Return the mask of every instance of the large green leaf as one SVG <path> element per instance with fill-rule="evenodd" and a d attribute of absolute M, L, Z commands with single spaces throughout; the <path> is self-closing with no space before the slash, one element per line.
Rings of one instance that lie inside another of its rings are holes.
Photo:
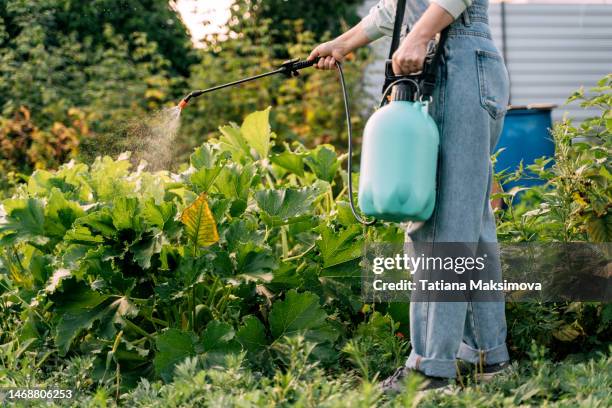
<path fill-rule="evenodd" d="M 140 230 L 140 226 L 138 214 L 138 208 L 139 206 L 138 199 L 133 197 L 120 197 L 115 199 L 111 215 L 114 227 L 118 230 L 125 230 L 129 229 L 136 230 Z"/>
<path fill-rule="evenodd" d="M 196 354 L 194 345 L 195 341 L 194 337 L 192 333 L 183 332 L 177 329 L 168 329 L 156 337 L 156 345 L 157 351 L 155 355 L 154 362 L 155 371 L 164 381 L 169 382 L 173 377 L 175 365 L 181 362 L 186 358 Z"/>
<path fill-rule="evenodd" d="M 252 315 L 243 317 L 243 324 L 239 329 L 236 334 L 237 339 L 243 347 L 246 350 L 250 352 L 256 352 L 265 348 L 268 343 L 265 330 L 265 327 L 261 321 L 256 317 Z"/>
<path fill-rule="evenodd" d="M 27 189 L 28 193 L 34 196 L 43 196 L 49 193 L 54 187 L 52 181 L 55 178 L 53 173 L 49 171 L 40 169 L 33 172 L 30 176 L 28 180 Z"/>
<path fill-rule="evenodd" d="M 56 188 L 53 188 L 49 196 L 45 210 L 44 228 L 47 235 L 59 239 L 63 238 L 67 230 L 71 228 L 75 220 L 84 215 L 84 212 L 76 202 L 66 200 L 60 190 Z"/>
<path fill-rule="evenodd" d="M 203 167 L 199 169 L 189 176 L 189 180 L 194 187 L 195 187 L 195 191 L 200 193 L 205 192 L 209 192 L 210 189 L 223 169 L 223 165 L 219 165 L 211 168 Z"/>
<path fill-rule="evenodd" d="M 261 246 L 257 246 L 254 242 L 245 242 L 244 244 L 237 248 L 236 257 L 237 268 L 240 274 L 247 275 L 255 275 L 269 272 L 277 268 L 278 264 L 276 258 L 271 250 Z"/>
<path fill-rule="evenodd" d="M 107 157 L 97 158 L 91 167 L 90 174 L 90 182 L 97 195 L 97 198 L 102 201 L 111 201 L 116 198 L 123 197 L 128 194 L 133 193 L 134 187 L 127 179 L 131 165 L 129 159 L 129 155 L 122 155 L 117 160 Z"/>
<path fill-rule="evenodd" d="M 206 143 L 201 146 L 195 149 L 193 153 L 190 156 L 190 164 L 196 169 L 206 168 L 210 168 L 214 167 L 218 156 L 218 152 L 212 144 Z"/>
<path fill-rule="evenodd" d="M 270 145 L 271 131 L 269 123 L 269 117 L 270 107 L 269 107 L 263 111 L 259 111 L 249 114 L 244 120 L 240 130 L 243 138 L 258 154 L 260 158 L 266 158 L 268 155 Z"/>
<path fill-rule="evenodd" d="M 0 219 L 0 233 L 8 233 L 2 238 L 2 242 L 6 242 L 11 243 L 25 241 L 33 242 L 37 244 L 45 244 L 49 239 L 45 237 L 44 222 L 45 222 L 44 211 L 42 202 L 36 199 L 30 198 L 26 199 L 7 199 L 3 203 L 4 210 L 7 214 L 4 220 Z"/>
<path fill-rule="evenodd" d="M 340 163 L 339 162 L 336 154 L 332 147 L 328 145 L 317 146 L 315 150 L 310 152 L 306 158 L 304 159 L 309 168 L 313 171 L 318 178 L 331 183 L 335 177 Z"/>
<path fill-rule="evenodd" d="M 275 164 L 291 172 L 300 176 L 304 176 L 304 161 L 302 155 L 288 151 L 283 151 L 285 152 L 271 156 L 270 161 Z"/>
<path fill-rule="evenodd" d="M 60 351 L 60 355 L 66 355 L 72 343 L 83 331 L 92 329 L 94 323 L 98 322 L 97 334 L 103 338 L 110 339 L 116 332 L 115 324 L 123 325 L 123 316 L 136 316 L 137 310 L 127 298 L 105 295 L 101 295 L 96 292 L 78 285 L 70 285 L 64 282 L 63 292 L 55 292 L 53 299 L 56 305 L 54 309 L 61 317 L 59 322 L 55 328 L 55 342 Z"/>
<path fill-rule="evenodd" d="M 240 166 L 235 164 L 231 164 L 224 167 L 214 183 L 217 190 L 227 198 L 238 198 L 246 201 L 255 173 L 255 167 L 251 165 Z"/>
<path fill-rule="evenodd" d="M 201 343 L 202 349 L 205 353 L 204 358 L 205 365 L 210 366 L 221 366 L 225 364 L 226 358 L 229 354 L 234 354 L 239 353 L 241 349 L 241 345 L 235 338 L 235 332 L 232 326 L 227 322 L 213 321 L 209 322 L 202 335 L 202 341 Z"/>
<path fill-rule="evenodd" d="M 93 235 L 90 229 L 84 226 L 76 226 L 65 233 L 64 237 L 64 242 L 68 243 L 84 245 L 96 245 L 104 242 L 104 238 L 99 235 Z"/>
<path fill-rule="evenodd" d="M 286 295 L 285 299 L 276 301 L 273 305 L 269 315 L 269 321 L 271 333 L 276 340 L 285 336 L 293 336 L 301 333 L 310 341 L 316 342 L 333 341 L 339 336 L 327 321 L 327 315 L 320 305 L 318 296 L 309 292 L 299 293 L 295 290 L 290 290 Z"/>
<path fill-rule="evenodd" d="M 82 225 L 86 226 L 96 235 L 101 235 L 107 238 L 112 239 L 116 238 L 117 230 L 114 225 L 111 210 L 107 208 L 103 208 L 102 210 L 96 211 L 88 214 L 78 219 L 76 223 L 78 225 Z"/>
<path fill-rule="evenodd" d="M 265 232 L 260 230 L 256 219 L 245 217 L 241 219 L 234 219 L 225 231 L 224 237 L 227 244 L 227 248 L 231 252 L 239 251 L 244 245 L 249 244 L 259 246 L 264 245 L 265 236 Z"/>
<path fill-rule="evenodd" d="M 214 351 L 223 351 L 232 352 L 236 350 L 234 339 L 235 335 L 235 332 L 232 326 L 227 323 L 218 321 L 212 321 L 208 323 L 202 335 L 202 347 L 205 352 Z"/>
<path fill-rule="evenodd" d="M 130 247 L 130 250 L 133 254 L 134 261 L 142 268 L 146 270 L 151 267 L 151 260 L 154 255 L 161 252 L 163 244 L 163 235 L 159 233 L 155 235 L 143 238 Z"/>
<path fill-rule="evenodd" d="M 321 234 L 321 238 L 317 242 L 317 246 L 320 250 L 323 261 L 323 267 L 327 268 L 336 265 L 356 259 L 362 256 L 363 240 L 360 236 L 362 232 L 360 225 L 351 225 L 345 229 L 337 231 L 328 226 L 322 226 L 319 230 Z"/>
<path fill-rule="evenodd" d="M 292 218 L 312 212 L 312 203 L 319 197 L 323 190 L 322 185 L 316 184 L 315 185 L 299 189 L 288 188 L 286 189 L 275 189 L 257 191 L 254 196 L 259 208 L 268 216 L 267 222 L 272 223 L 283 223 L 288 221 Z"/>
<path fill-rule="evenodd" d="M 247 206 L 249 194 L 256 170 L 252 164 L 241 166 L 234 164 L 230 164 L 225 166 L 219 174 L 214 183 L 217 190 L 226 198 L 232 200 L 230 211 L 232 216 L 237 217 L 241 215 L 245 210 Z"/>
<path fill-rule="evenodd" d="M 243 137 L 239 128 L 234 124 L 226 126 L 219 127 L 219 129 L 222 134 L 219 140 L 220 142 L 220 147 L 231 154 L 233 160 L 237 163 L 241 163 L 243 158 L 249 157 L 249 149 L 247 143 Z"/>
<path fill-rule="evenodd" d="M 163 202 L 159 204 L 155 203 L 154 199 L 150 198 L 145 203 L 142 213 L 143 218 L 146 224 L 157 228 L 158 230 L 163 231 L 170 235 L 175 232 L 178 225 L 178 223 L 174 220 L 177 213 L 176 205 L 172 202 Z"/>

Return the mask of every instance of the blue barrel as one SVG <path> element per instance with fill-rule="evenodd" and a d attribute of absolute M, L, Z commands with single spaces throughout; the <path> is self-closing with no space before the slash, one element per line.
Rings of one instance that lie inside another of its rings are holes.
<path fill-rule="evenodd" d="M 502 148 L 506 149 L 498 155 L 495 167 L 496 172 L 507 170 L 511 172 L 517 169 L 522 160 L 524 166 L 534 163 L 535 159 L 545 156 L 554 157 L 554 143 L 548 129 L 552 128 L 551 111 L 557 105 L 547 104 L 543 105 L 511 106 L 506 115 L 503 130 L 495 150 Z M 534 174 L 524 171 L 528 177 L 517 181 L 507 182 L 502 186 L 505 192 L 516 186 L 527 187 L 543 184 L 543 180 L 533 178 Z"/>

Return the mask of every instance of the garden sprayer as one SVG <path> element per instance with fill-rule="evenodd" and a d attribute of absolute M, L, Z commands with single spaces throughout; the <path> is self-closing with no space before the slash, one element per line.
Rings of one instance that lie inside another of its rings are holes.
<path fill-rule="evenodd" d="M 368 221 L 359 216 L 354 204 L 352 181 L 352 130 L 347 90 L 341 63 L 336 62 L 343 97 L 348 137 L 348 158 L 347 162 L 349 203 L 354 216 L 361 224 L 372 225 L 377 219 L 395 222 L 414 221 L 426 221 L 431 215 L 435 205 L 439 134 L 435 123 L 428 113 L 428 105 L 434 88 L 436 71 L 445 37 L 444 31 L 436 50 L 428 55 L 421 73 L 407 76 L 394 76 L 390 59 L 386 61 L 385 82 L 380 108 L 367 121 L 364 132 L 360 173 L 358 198 L 361 211 L 375 219 Z M 318 59 L 302 61 L 295 59 L 283 63 L 278 69 L 206 89 L 193 91 L 178 104 L 182 110 L 191 99 L 207 93 L 277 74 L 293 77 L 298 75 L 298 71 L 316 64 Z M 399 0 L 391 49 L 389 59 L 399 44 L 399 34 L 405 6 L 405 0 Z"/>

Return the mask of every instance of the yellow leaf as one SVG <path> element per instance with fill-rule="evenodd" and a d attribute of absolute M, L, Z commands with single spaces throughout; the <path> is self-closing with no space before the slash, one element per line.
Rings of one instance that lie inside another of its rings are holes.
<path fill-rule="evenodd" d="M 588 205 L 587 203 L 578 192 L 574 192 L 572 196 L 572 197 L 576 203 L 577 202 L 580 206 L 585 207 Z"/>
<path fill-rule="evenodd" d="M 553 336 L 559 340 L 565 342 L 569 342 L 574 340 L 582 334 L 580 326 L 576 327 L 571 324 L 566 324 L 554 331 L 553 332 Z"/>
<path fill-rule="evenodd" d="M 219 236 L 214 218 L 208 205 L 206 193 L 202 193 L 191 205 L 184 210 L 181 216 L 181 221 L 185 226 L 188 237 L 196 246 L 201 247 L 212 245 L 219 240 Z"/>

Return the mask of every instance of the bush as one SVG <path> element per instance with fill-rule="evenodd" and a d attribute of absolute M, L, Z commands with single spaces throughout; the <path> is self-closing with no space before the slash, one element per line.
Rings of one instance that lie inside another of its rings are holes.
<path fill-rule="evenodd" d="M 269 356 L 282 338 L 299 333 L 316 346 L 311 354 L 325 364 L 338 364 L 336 354 L 360 320 L 359 277 L 352 273 L 359 264 L 365 232 L 353 219 L 346 202 L 345 173 L 339 169 L 340 161 L 333 148 L 324 144 L 311 151 L 298 144 L 279 146 L 284 151 L 272 154 L 274 144 L 266 110 L 247 116 L 242 126 L 221 126 L 221 138 L 202 145 L 191 156 L 189 168 L 181 174 L 130 170 L 129 154 L 114 160 L 108 157 L 99 158 L 90 166 L 71 161 L 54 172 L 39 169 L 2 204 L 0 276 L 8 290 L 2 295 L 11 309 L 25 317 L 23 324 L 14 334 L 20 343 L 28 342 L 28 349 L 35 350 L 51 336 L 50 350 L 61 357 L 84 353 L 95 356 L 97 381 L 105 381 L 121 371 L 123 384 L 133 383 L 140 377 L 171 379 L 175 364 L 190 356 L 200 356 L 209 365 L 221 364 L 225 356 L 245 351 L 249 361 L 271 368 Z M 397 228 L 383 226 L 366 232 L 373 239 L 382 234 L 403 239 Z"/>
<path fill-rule="evenodd" d="M 542 158 L 524 167 L 532 173 L 546 182 L 543 186 L 528 188 L 517 187 L 506 193 L 497 194 L 506 202 L 506 211 L 498 211 L 498 238 L 503 241 L 521 241 L 562 242 L 583 241 L 609 244 L 612 238 L 611 195 L 612 165 L 610 153 L 612 146 L 612 123 L 610 119 L 612 103 L 612 74 L 602 78 L 588 97 L 582 89 L 576 92 L 568 99 L 567 103 L 579 101 L 584 108 L 599 108 L 600 115 L 587 119 L 577 127 L 567 118 L 555 124 L 551 132 L 555 145 L 555 158 Z M 509 337 L 512 348 L 517 356 L 524 356 L 529 352 L 532 339 L 554 351 L 553 357 L 560 358 L 574 352 L 588 352 L 595 349 L 605 349 L 612 335 L 612 305 L 603 303 L 565 302 L 561 303 L 525 304 L 508 304 Z M 501 175 L 502 179 L 506 177 L 519 178 L 524 175 L 521 167 L 515 174 Z M 519 192 L 524 194 L 519 204 L 513 201 Z"/>
<path fill-rule="evenodd" d="M 35 169 L 54 168 L 74 157 L 77 151 L 80 140 L 91 135 L 84 113 L 75 109 L 68 110 L 69 125 L 59 122 L 54 122 L 49 131 L 39 129 L 31 120 L 30 110 L 22 106 L 12 119 L 0 119 L 0 149 L 3 159 L 0 163 L 0 191 L 5 191 L 9 188 L 11 180 L 18 176 L 22 172 L 28 174 Z"/>

